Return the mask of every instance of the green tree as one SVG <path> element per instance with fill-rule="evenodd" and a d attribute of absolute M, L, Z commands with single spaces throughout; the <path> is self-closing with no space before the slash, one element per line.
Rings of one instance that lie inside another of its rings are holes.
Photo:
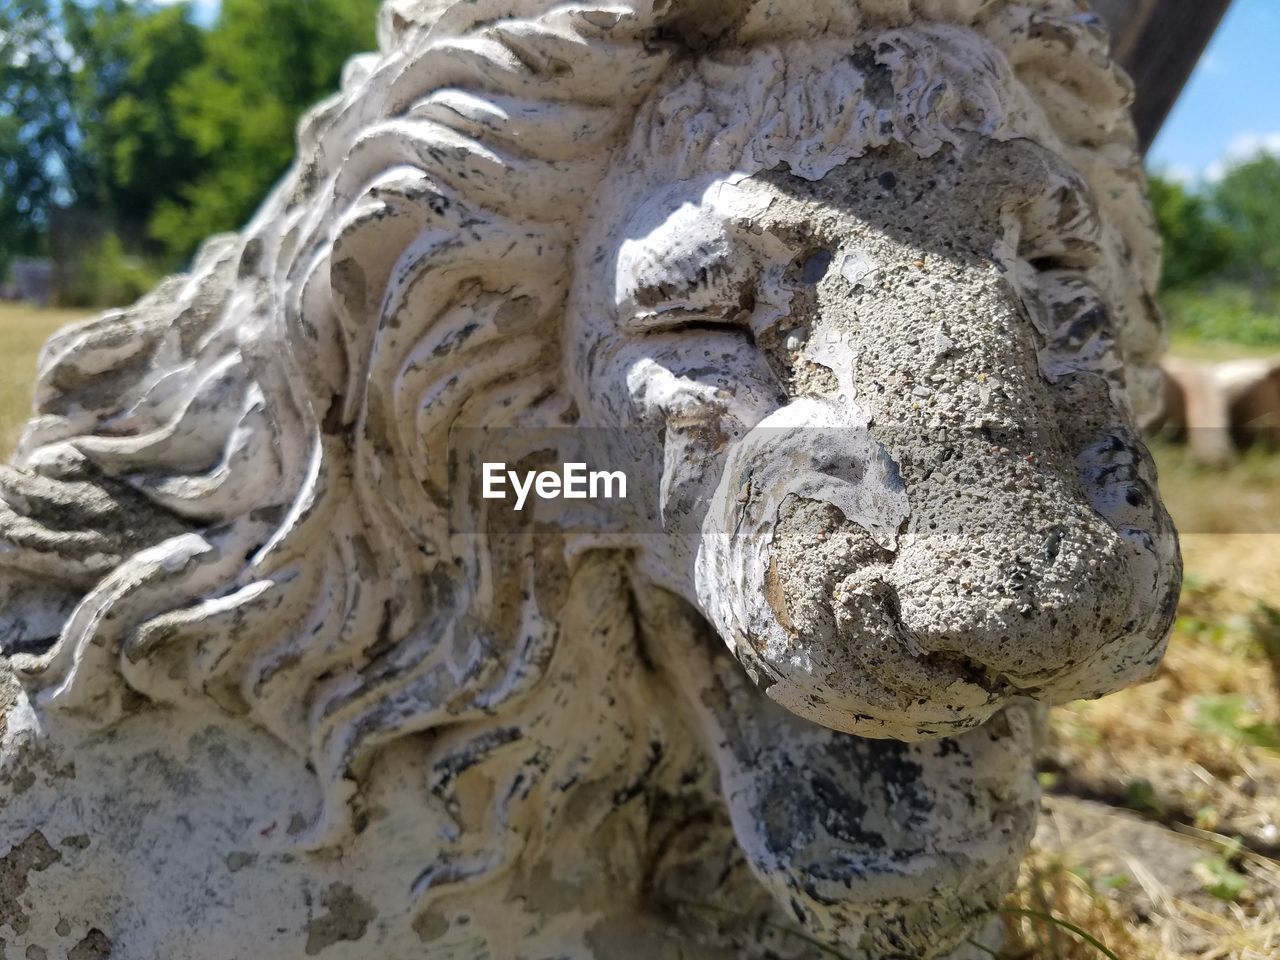
<path fill-rule="evenodd" d="M 206 39 L 207 60 L 185 76 L 172 93 L 183 135 L 190 140 L 205 166 L 181 192 L 180 199 L 163 201 L 151 223 L 151 232 L 174 256 L 185 257 L 207 235 L 239 227 L 254 210 L 272 183 L 284 173 L 295 151 L 294 129 L 301 112 L 336 89 L 344 61 L 354 53 L 373 48 L 377 0 L 224 0 L 220 18 Z"/>
<path fill-rule="evenodd" d="M 1161 301 L 1175 331 L 1192 339 L 1237 343 L 1261 348 L 1273 348 L 1280 343 L 1280 158 L 1264 154 L 1230 167 L 1221 179 L 1192 190 L 1153 176 L 1152 198 L 1165 242 L 1165 270 Z"/>
<path fill-rule="evenodd" d="M 1280 298 L 1280 172 L 1280 157 L 1263 152 L 1252 159 L 1230 167 L 1213 191 L 1213 199 L 1223 223 L 1231 236 L 1230 274 L 1253 288 L 1256 294 L 1275 305 Z"/>
<path fill-rule="evenodd" d="M 79 109 L 73 52 L 67 43 L 58 13 L 48 0 L 0 0 L 0 274 L 14 255 L 42 252 L 51 209 L 73 198 L 81 184 L 91 179 L 78 144 Z"/>
<path fill-rule="evenodd" d="M 1179 183 L 1153 174 L 1149 179 L 1151 200 L 1164 241 L 1164 267 L 1161 286 L 1166 289 L 1183 289 L 1219 275 L 1229 261 L 1232 245 L 1229 231 L 1217 220 L 1210 200 L 1200 193 L 1189 190 Z"/>
<path fill-rule="evenodd" d="M 67 38 L 83 65 L 78 75 L 82 133 L 81 152 L 92 161 L 94 181 L 90 195 L 82 185 L 79 203 L 97 210 L 134 246 L 139 245 L 159 203 L 178 199 L 186 185 L 203 171 L 205 161 L 182 131 L 173 101 L 173 89 L 204 60 L 205 33 L 190 20 L 186 3 L 163 8 L 121 0 L 99 0 L 91 6 L 67 9 Z"/>
<path fill-rule="evenodd" d="M 185 4 L 161 9 L 150 3 L 109 0 L 79 3 L 68 0 L 0 0 L 0 269 L 14 254 L 42 252 L 47 246 L 49 227 L 59 207 L 73 207 L 106 229 L 114 229 L 137 245 L 158 201 L 177 195 L 198 169 L 199 155 L 178 129 L 170 94 L 177 81 L 203 59 L 203 32 L 189 21 Z"/>

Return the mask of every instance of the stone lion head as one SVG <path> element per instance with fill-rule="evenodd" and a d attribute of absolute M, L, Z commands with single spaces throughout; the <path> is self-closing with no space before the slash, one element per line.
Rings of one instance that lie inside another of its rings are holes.
<path fill-rule="evenodd" d="M 0 485 L 5 645 L 22 690 L 11 690 L 9 753 L 62 749 L 82 772 L 50 774 L 50 795 L 138 788 L 255 834 L 252 850 L 226 830 L 129 870 L 119 819 L 98 824 L 111 855 L 34 881 L 51 902 L 110 903 L 95 869 L 164 901 L 166 868 L 285 917 L 278 936 L 209 900 L 183 906 L 187 956 L 300 955 L 360 956 L 429 945 L 429 956 L 675 957 L 690 942 L 710 956 L 809 956 L 803 935 L 876 957 L 959 956 L 1009 884 L 1034 818 L 1030 704 L 1102 695 L 1150 673 L 1160 658 L 1179 584 L 1177 545 L 1137 430 L 1158 381 L 1159 321 L 1151 301 L 1159 260 L 1127 109 L 1131 87 L 1108 58 L 1104 33 L 1072 0 L 862 0 L 577 4 L 500 0 L 448 4 L 395 0 L 380 15 L 380 52 L 351 62 L 340 93 L 303 120 L 297 163 L 241 234 L 210 239 L 191 268 L 134 306 L 62 331 L 43 354 L 35 417 Z M 514 527 L 455 481 L 453 447 L 464 430 L 517 438 L 591 430 L 604 456 L 653 466 L 636 517 L 605 532 L 536 514 Z M 136 954 L 178 942 L 162 920 L 142 918 L 112 934 Z M 215 777 L 211 743 L 244 755 L 235 777 Z M 174 768 L 203 785 L 176 793 Z M 168 775 L 136 760 L 166 755 Z"/>

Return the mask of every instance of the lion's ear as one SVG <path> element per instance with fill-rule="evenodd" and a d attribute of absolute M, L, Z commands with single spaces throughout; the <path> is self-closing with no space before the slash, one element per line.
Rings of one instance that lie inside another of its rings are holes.
<path fill-rule="evenodd" d="M 852 36 L 860 29 L 868 12 L 874 13 L 887 23 L 901 22 L 910 18 L 909 0 L 770 0 L 653 0 L 652 20 L 660 36 L 688 50 L 701 51 L 713 46 L 735 44 L 748 46 L 785 37 L 815 37 L 825 33 L 835 36 Z M 956 3 L 974 3 L 978 0 L 950 0 Z"/>
<path fill-rule="evenodd" d="M 654 5 L 654 21 L 664 36 L 691 50 L 705 49 L 730 36 L 743 22 L 756 4 L 756 0 L 657 0 Z"/>
<path fill-rule="evenodd" d="M 379 49 L 387 54 L 395 49 L 409 32 L 416 28 L 427 28 L 434 24 L 456 0 L 384 0 L 379 12 L 377 25 Z"/>

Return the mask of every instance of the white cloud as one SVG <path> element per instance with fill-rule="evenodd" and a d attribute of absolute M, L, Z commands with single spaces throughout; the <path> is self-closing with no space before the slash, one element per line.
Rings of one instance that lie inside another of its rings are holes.
<path fill-rule="evenodd" d="M 1210 165 L 1205 171 L 1205 179 L 1211 182 L 1217 182 L 1233 167 L 1252 159 L 1262 154 L 1271 154 L 1280 156 L 1280 130 L 1266 134 L 1252 133 L 1241 134 L 1230 141 L 1223 155 L 1222 159 Z"/>
<path fill-rule="evenodd" d="M 1226 155 L 1228 159 L 1249 159 L 1260 153 L 1280 154 L 1280 130 L 1265 134 L 1247 133 L 1233 139 L 1227 148 Z"/>
<path fill-rule="evenodd" d="M 1160 175 L 1169 180 L 1186 187 L 1193 186 L 1200 178 L 1200 173 L 1194 168 L 1188 165 L 1173 165 L 1159 170 Z"/>

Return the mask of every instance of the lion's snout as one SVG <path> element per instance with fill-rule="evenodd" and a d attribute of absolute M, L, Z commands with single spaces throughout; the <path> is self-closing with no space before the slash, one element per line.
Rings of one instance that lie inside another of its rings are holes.
<path fill-rule="evenodd" d="M 769 419 L 732 454 L 708 521 L 699 571 L 699 592 L 705 609 L 754 679 L 773 699 L 810 720 L 850 733 L 910 740 L 949 734 L 978 725 L 1011 699 L 1027 695 L 1049 703 L 1110 692 L 1133 680 L 1164 632 L 1145 598 L 1152 557 L 1096 510 L 1070 459 L 1040 470 L 1033 485 L 1023 482 L 1026 463 L 1008 467 L 991 452 L 982 464 L 970 450 L 967 469 L 981 469 L 989 482 L 968 496 L 962 484 L 898 464 L 864 427 L 852 423 L 838 429 L 785 426 L 795 412 Z"/>
<path fill-rule="evenodd" d="M 892 580 L 901 626 L 924 656 L 955 658 L 985 672 L 988 683 L 1058 701 L 1058 687 L 1109 643 L 1123 642 L 1134 586 L 1131 559 L 1133 549 L 1103 521 L 1075 504 L 1059 515 L 1068 519 L 1041 523 L 1039 516 L 1001 517 L 997 528 L 966 535 L 960 531 L 908 538 L 895 557 Z"/>

